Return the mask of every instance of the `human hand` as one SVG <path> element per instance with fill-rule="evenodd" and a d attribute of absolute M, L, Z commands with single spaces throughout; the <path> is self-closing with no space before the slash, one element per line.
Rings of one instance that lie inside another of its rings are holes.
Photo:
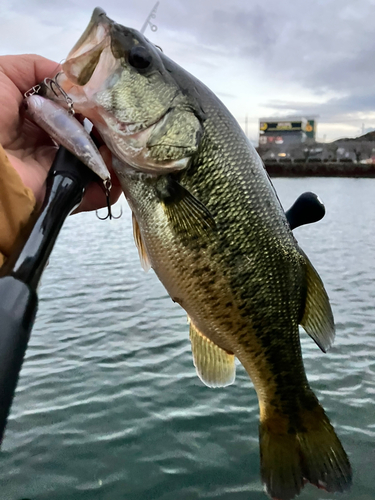
<path fill-rule="evenodd" d="M 0 125 L 0 141 L 12 165 L 18 173 L 24 184 L 32 190 L 39 207 L 44 199 L 46 178 L 57 151 L 56 146 L 47 134 L 30 120 L 26 116 L 25 111 L 22 105 L 25 92 L 48 77 L 55 76 L 60 64 L 36 55 L 16 55 L 14 56 L 0 56 L 0 108 L 2 113 Z M 76 212 L 94 210 L 106 206 L 106 200 L 104 192 L 99 184 L 93 182 L 87 189 L 84 197 Z M 100 151 L 106 164 L 110 171 L 112 179 L 111 202 L 115 202 L 121 194 L 121 187 L 111 167 L 111 154 L 107 146 L 101 146 Z"/>

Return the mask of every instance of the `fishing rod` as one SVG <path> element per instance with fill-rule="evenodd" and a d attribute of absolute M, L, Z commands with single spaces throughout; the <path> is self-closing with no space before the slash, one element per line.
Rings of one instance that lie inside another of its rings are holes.
<path fill-rule="evenodd" d="M 158 0 L 155 5 L 147 17 L 141 29 L 140 28 L 140 33 L 144 34 L 148 26 L 148 24 L 153 32 L 157 31 L 157 26 L 153 23 L 152 23 L 151 19 L 155 19 L 156 17 L 156 12 L 160 2 Z"/>
<path fill-rule="evenodd" d="M 21 368 L 38 307 L 38 299 L 37 288 L 41 277 L 62 226 L 68 215 L 81 203 L 85 190 L 89 183 L 98 179 L 96 175 L 62 145 L 57 153 L 46 180 L 46 195 L 40 212 L 35 222 L 31 221 L 28 233 L 23 235 L 12 254 L 0 269 L 0 444 L 3 439 L 8 416 L 13 399 Z"/>

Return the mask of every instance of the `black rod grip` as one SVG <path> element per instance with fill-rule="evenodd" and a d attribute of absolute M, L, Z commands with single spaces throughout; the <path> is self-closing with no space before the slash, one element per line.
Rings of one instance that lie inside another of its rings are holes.
<path fill-rule="evenodd" d="M 60 147 L 47 178 L 45 199 L 39 215 L 25 240 L 25 235 L 19 240 L 14 250 L 0 270 L 0 443 L 2 442 L 9 413 L 26 349 L 37 311 L 38 306 L 37 287 L 41 276 L 65 219 L 81 201 L 86 187 L 92 181 L 99 178 L 95 175 L 72 154 L 64 148 Z"/>
<path fill-rule="evenodd" d="M 12 402 L 24 357 L 37 310 L 38 300 L 36 291 L 31 289 L 28 285 L 18 280 L 11 276 L 7 276 L 0 279 L 0 295 L 1 299 L 0 304 L 0 375 L 0 444 L 2 442 L 8 415 Z"/>

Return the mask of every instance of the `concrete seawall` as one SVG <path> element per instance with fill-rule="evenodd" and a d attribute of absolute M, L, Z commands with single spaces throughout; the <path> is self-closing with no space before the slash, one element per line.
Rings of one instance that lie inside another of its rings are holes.
<path fill-rule="evenodd" d="M 304 177 L 308 176 L 331 177 L 366 177 L 370 178 L 375 177 L 375 164 L 348 163 L 346 162 L 309 162 L 305 163 L 301 162 L 298 163 L 282 161 L 276 162 L 269 162 L 265 161 L 265 166 L 268 173 L 271 177 Z"/>

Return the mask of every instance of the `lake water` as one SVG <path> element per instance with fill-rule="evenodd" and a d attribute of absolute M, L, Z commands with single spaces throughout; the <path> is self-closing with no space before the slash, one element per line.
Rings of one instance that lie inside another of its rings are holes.
<path fill-rule="evenodd" d="M 266 500 L 259 477 L 258 417 L 257 398 L 247 374 L 238 366 L 236 384 L 224 389 L 208 389 L 197 379 L 191 356 L 186 315 L 180 307 L 172 302 L 152 272 L 144 274 L 132 239 L 131 216 L 123 199 L 124 215 L 120 220 L 101 222 L 91 213 L 70 217 L 63 229 L 42 280 L 39 311 L 26 356 L 0 457 L 0 500 L 193 500 L 197 499 Z M 300 497 L 304 500 L 332 499 L 374 500 L 375 426 L 375 179 L 342 179 L 305 178 L 301 179 L 273 179 L 284 208 L 288 208 L 299 194 L 308 190 L 318 193 L 326 204 L 327 214 L 322 222 L 295 230 L 296 237 L 321 275 L 331 300 L 337 327 L 336 343 L 325 356 L 303 332 L 302 343 L 306 372 L 313 388 L 334 424 L 353 465 L 354 483 L 350 493 L 334 496 L 307 485 Z"/>

